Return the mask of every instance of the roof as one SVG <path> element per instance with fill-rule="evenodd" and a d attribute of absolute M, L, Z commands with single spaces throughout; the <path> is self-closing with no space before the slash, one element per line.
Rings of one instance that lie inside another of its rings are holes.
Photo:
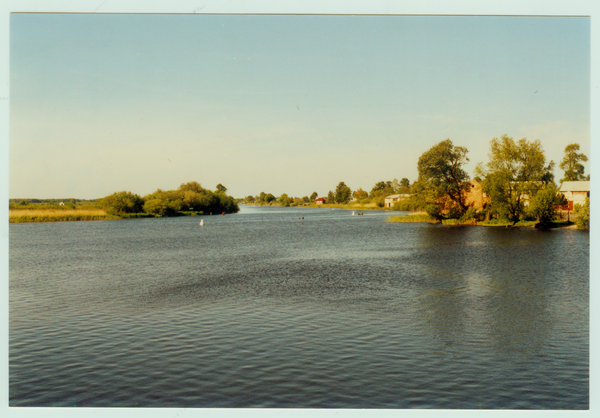
<path fill-rule="evenodd" d="M 315 201 L 325 201 L 325 198 L 320 197 L 320 198 L 315 199 Z"/>
<path fill-rule="evenodd" d="M 563 182 L 559 190 L 559 191 L 564 192 L 583 192 L 581 191 L 589 192 L 590 190 L 590 181 L 567 181 Z"/>
<path fill-rule="evenodd" d="M 389 199 L 410 197 L 410 194 L 398 194 L 394 195 L 386 196 L 385 199 Z"/>

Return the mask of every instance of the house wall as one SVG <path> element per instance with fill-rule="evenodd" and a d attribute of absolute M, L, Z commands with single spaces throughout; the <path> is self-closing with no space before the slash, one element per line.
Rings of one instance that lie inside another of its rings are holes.
<path fill-rule="evenodd" d="M 483 209 L 484 205 L 490 201 L 489 197 L 483 193 L 482 187 L 481 183 L 475 181 L 471 181 L 469 191 L 465 195 L 465 201 L 467 206 L 471 206 L 478 210 Z"/>

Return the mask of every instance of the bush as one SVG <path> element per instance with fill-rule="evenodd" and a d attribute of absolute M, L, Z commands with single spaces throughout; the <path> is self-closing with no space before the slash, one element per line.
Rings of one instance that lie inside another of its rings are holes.
<path fill-rule="evenodd" d="M 427 204 L 424 209 L 427 214 L 432 218 L 437 219 L 435 220 L 440 220 L 442 219 L 440 206 L 436 204 Z"/>
<path fill-rule="evenodd" d="M 103 208 L 110 214 L 133 213 L 141 212 L 145 201 L 138 195 L 125 191 L 117 192 L 102 199 L 100 203 Z"/>
<path fill-rule="evenodd" d="M 555 214 L 555 206 L 561 200 L 557 195 L 556 187 L 549 185 L 537 193 L 530 202 L 525 218 L 529 217 L 529 219 L 533 218 L 543 225 L 549 225 L 553 219 Z"/>
<path fill-rule="evenodd" d="M 575 216 L 575 223 L 578 229 L 582 230 L 586 230 L 590 228 L 590 203 L 589 198 L 586 198 L 584 205 L 576 204 L 574 208 Z"/>
<path fill-rule="evenodd" d="M 469 207 L 467 211 L 460 217 L 460 221 L 463 222 L 478 221 L 480 217 L 478 212 L 475 208 L 471 207 Z"/>

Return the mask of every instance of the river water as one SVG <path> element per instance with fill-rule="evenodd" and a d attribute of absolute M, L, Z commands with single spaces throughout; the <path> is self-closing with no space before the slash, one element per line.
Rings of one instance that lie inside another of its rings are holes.
<path fill-rule="evenodd" d="M 356 217 L 348 210 L 242 207 L 240 214 L 204 217 L 205 226 L 200 228 L 198 217 L 10 225 L 9 284 L 9 406 L 229 407 L 506 409 L 589 409 L 589 233 L 573 230 L 538 231 L 531 228 L 448 227 L 443 225 L 386 223 L 389 212 L 372 211 Z"/>

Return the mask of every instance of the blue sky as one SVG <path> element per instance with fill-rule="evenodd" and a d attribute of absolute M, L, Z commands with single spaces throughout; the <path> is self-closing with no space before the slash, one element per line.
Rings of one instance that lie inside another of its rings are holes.
<path fill-rule="evenodd" d="M 10 135 L 9 198 L 98 198 L 123 189 L 142 195 L 161 189 L 174 189 L 184 182 L 197 181 L 211 190 L 220 182 L 236 197 L 263 192 L 296 196 L 325 195 L 342 180 L 353 189 L 369 190 L 377 181 L 416 177 L 418 156 L 446 138 L 469 149 L 471 175 L 477 162 L 486 161 L 490 139 L 506 134 L 515 138 L 540 139 L 549 159 L 559 162 L 567 145 L 576 141 L 590 157 L 590 18 L 584 17 L 370 16 L 140 15 L 13 14 L 10 19 Z M 556 169 L 557 180 L 563 171 Z"/>

